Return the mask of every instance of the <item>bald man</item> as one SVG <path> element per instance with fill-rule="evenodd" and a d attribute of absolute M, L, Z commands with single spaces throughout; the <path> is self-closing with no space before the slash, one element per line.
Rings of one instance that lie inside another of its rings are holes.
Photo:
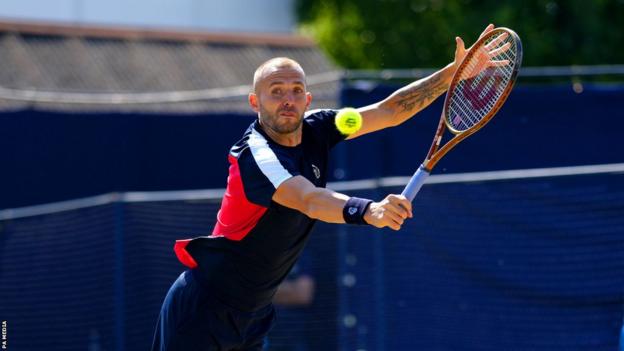
<path fill-rule="evenodd" d="M 159 317 L 152 350 L 261 350 L 275 317 L 272 299 L 278 287 L 298 259 L 316 221 L 385 227 L 398 231 L 406 219 L 412 217 L 411 204 L 404 196 L 391 194 L 379 202 L 345 195 L 325 188 L 329 151 L 346 137 L 335 128 L 336 110 L 307 110 L 313 98 L 306 88 L 305 73 L 297 62 L 288 58 L 274 58 L 262 64 L 254 73 L 253 92 L 248 96 L 250 107 L 259 115 L 230 151 L 228 184 L 211 236 L 176 241 L 174 250 L 181 263 L 188 267 L 173 284 L 166 296 Z M 364 119 L 362 129 L 345 139 L 352 139 L 387 127 L 399 125 L 432 102 L 447 89 L 457 65 L 466 54 L 462 40 L 458 37 L 454 62 L 434 74 L 400 89 L 381 102 L 358 109 Z M 492 29 L 490 24 L 484 33 Z"/>

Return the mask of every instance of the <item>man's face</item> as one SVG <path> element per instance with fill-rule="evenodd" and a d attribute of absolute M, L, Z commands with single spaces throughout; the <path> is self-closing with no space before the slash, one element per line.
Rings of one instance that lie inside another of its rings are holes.
<path fill-rule="evenodd" d="M 262 73 L 255 90 L 254 98 L 250 96 L 250 102 L 255 111 L 259 113 L 260 119 L 262 125 L 271 129 L 275 132 L 282 134 L 288 134 L 294 132 L 301 126 L 304 113 L 307 109 L 311 101 L 311 96 L 306 90 L 304 73 L 298 68 L 286 66 L 288 67 L 267 67 Z"/>

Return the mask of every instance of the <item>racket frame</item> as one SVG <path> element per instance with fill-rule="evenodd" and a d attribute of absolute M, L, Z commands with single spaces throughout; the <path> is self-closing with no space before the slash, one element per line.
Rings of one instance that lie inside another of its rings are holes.
<path fill-rule="evenodd" d="M 494 29 L 478 40 L 464 58 L 454 74 L 445 98 L 442 114 L 431 146 L 426 158 L 414 174 L 402 192 L 403 196 L 412 201 L 430 174 L 432 169 L 443 156 L 457 144 L 480 129 L 491 120 L 493 116 L 497 113 L 504 103 L 509 95 L 514 85 L 521 65 L 523 52 L 521 40 L 513 30 L 502 27 Z M 516 55 L 515 62 L 512 73 L 505 89 L 491 110 L 479 121 L 474 125 L 464 131 L 459 131 L 453 128 L 448 122 L 446 116 L 450 102 L 451 93 L 458 84 L 463 70 L 477 51 L 476 48 L 480 47 L 486 41 L 494 36 L 503 34 L 504 32 L 511 36 L 516 45 Z M 439 149 L 443 137 L 447 128 L 456 135 Z"/>

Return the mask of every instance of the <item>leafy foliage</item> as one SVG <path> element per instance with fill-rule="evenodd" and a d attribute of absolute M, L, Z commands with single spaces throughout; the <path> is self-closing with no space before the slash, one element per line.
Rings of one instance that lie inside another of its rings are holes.
<path fill-rule="evenodd" d="M 438 67 L 451 61 L 455 46 L 454 36 L 460 35 L 470 46 L 489 22 L 514 29 L 522 38 L 524 46 L 524 64 L 530 66 L 620 63 L 624 61 L 624 0 L 525 0 L 521 1 L 469 0 L 297 0 L 297 9 L 302 32 L 313 36 L 338 65 L 347 68 L 381 69 L 388 68 Z"/>

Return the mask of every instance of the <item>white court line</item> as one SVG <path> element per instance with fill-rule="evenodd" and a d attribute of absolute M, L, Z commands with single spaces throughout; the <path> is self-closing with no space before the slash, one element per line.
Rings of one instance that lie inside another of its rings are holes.
<path fill-rule="evenodd" d="M 131 203 L 140 202 L 171 201 L 220 200 L 226 189 L 207 189 L 203 190 L 112 193 L 72 200 L 19 208 L 0 210 L 0 220 L 6 220 L 73 210 L 119 202 Z M 427 178 L 425 184 L 435 184 L 490 181 L 533 178 L 612 173 L 624 173 L 624 163 L 563 167 L 530 169 L 478 172 L 452 174 L 432 175 Z M 328 188 L 338 191 L 362 190 L 378 187 L 390 187 L 403 186 L 408 183 L 410 177 L 384 177 L 384 178 L 337 182 L 331 182 L 327 184 Z"/>

